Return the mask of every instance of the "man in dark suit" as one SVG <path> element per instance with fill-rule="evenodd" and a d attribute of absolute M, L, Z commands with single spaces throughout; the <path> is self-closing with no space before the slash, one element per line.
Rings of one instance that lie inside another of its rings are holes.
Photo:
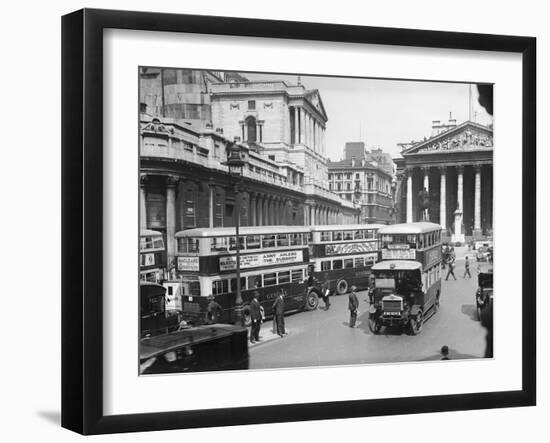
<path fill-rule="evenodd" d="M 350 319 L 349 326 L 354 329 L 356 323 L 358 306 L 359 306 L 359 302 L 357 296 L 355 292 L 356 288 L 356 286 L 352 286 L 349 295 L 349 299 L 348 308 L 350 312 Z"/>
<path fill-rule="evenodd" d="M 259 332 L 260 334 L 261 318 L 261 306 L 258 300 L 258 292 L 253 292 L 253 298 L 250 304 L 251 325 L 250 338 L 251 343 L 254 343 L 256 341 L 260 341 Z"/>
<path fill-rule="evenodd" d="M 283 290 L 281 290 L 278 295 L 274 302 L 272 307 L 276 324 L 276 332 L 281 338 L 285 334 L 284 311 L 284 300 L 283 296 L 284 296 Z"/>

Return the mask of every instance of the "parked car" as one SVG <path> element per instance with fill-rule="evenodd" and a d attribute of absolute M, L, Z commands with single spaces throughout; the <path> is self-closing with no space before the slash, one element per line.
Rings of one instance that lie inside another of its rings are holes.
<path fill-rule="evenodd" d="M 484 323 L 484 317 L 490 316 L 492 319 L 493 293 L 493 268 L 488 268 L 480 271 L 478 274 L 478 288 L 476 292 L 476 307 L 478 319 Z"/>
<path fill-rule="evenodd" d="M 215 324 L 187 328 L 167 334 L 140 339 L 140 374 L 155 374 L 228 370 L 237 370 L 248 369 L 249 363 L 247 332 L 246 327 L 224 324 Z"/>

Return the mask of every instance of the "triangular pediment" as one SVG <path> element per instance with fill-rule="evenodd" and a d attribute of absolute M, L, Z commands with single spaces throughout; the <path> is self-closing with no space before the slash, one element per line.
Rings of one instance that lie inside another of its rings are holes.
<path fill-rule="evenodd" d="M 482 150 L 493 150 L 493 132 L 492 128 L 470 121 L 464 123 L 423 141 L 414 144 L 401 152 L 404 157 L 413 154 L 437 152 L 469 151 Z"/>
<path fill-rule="evenodd" d="M 325 121 L 328 120 L 326 112 L 320 95 L 318 90 L 314 89 L 306 92 L 305 97 L 316 110 L 324 117 Z"/>

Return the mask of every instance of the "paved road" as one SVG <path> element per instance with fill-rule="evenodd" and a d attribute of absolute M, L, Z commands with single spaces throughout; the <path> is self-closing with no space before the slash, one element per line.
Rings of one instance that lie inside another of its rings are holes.
<path fill-rule="evenodd" d="M 475 306 L 475 291 L 477 287 L 475 258 L 472 253 L 471 264 L 472 279 L 463 279 L 464 261 L 462 253 L 457 262 L 455 273 L 457 281 L 443 279 L 440 311 L 425 322 L 421 335 L 411 336 L 399 330 L 382 329 L 380 336 L 372 334 L 368 327 L 368 304 L 366 292 L 360 292 L 358 296 L 360 303 L 357 328 L 349 328 L 349 312 L 347 308 L 347 296 L 331 297 L 331 310 L 325 311 L 321 300 L 319 310 L 308 312 L 302 312 L 287 316 L 285 321 L 290 333 L 282 338 L 272 334 L 270 321 L 263 325 L 262 334 L 264 341 L 250 348 L 250 369 L 292 367 L 319 366 L 427 360 L 440 359 L 439 352 L 442 345 L 449 346 L 451 359 L 483 357 L 485 349 L 485 330 L 476 319 Z"/>

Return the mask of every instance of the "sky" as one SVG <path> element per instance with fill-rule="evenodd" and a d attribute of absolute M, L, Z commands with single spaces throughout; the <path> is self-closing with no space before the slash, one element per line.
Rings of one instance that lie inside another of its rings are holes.
<path fill-rule="evenodd" d="M 327 156 L 333 160 L 340 160 L 343 156 L 343 149 L 346 142 L 364 141 L 367 149 L 380 148 L 394 157 L 398 156 L 401 149 L 397 144 L 414 140 L 419 141 L 431 135 L 433 120 L 439 120 L 443 123 L 448 121 L 451 115 L 460 124 L 469 119 L 469 84 L 437 82 L 322 77 L 301 75 L 301 83 L 308 89 L 318 89 L 328 117 L 326 136 Z M 477 87 L 471 85 L 472 107 L 471 120 L 486 125 L 493 122 L 493 118 L 478 103 Z M 283 80 L 290 84 L 297 84 L 297 75 L 261 74 L 243 73 L 250 80 Z"/>

